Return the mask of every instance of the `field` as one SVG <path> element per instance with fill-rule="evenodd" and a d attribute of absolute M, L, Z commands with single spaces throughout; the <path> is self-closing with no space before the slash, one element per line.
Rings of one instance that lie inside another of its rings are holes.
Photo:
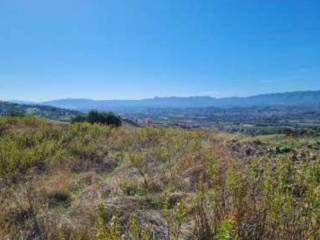
<path fill-rule="evenodd" d="M 314 106 L 259 106 L 237 107 L 226 107 L 220 108 L 216 107 L 198 108 L 135 108 L 114 109 L 129 119 L 135 119 L 139 122 L 146 123 L 153 125 L 160 125 L 166 127 L 199 128 L 206 128 L 233 133 L 239 132 L 245 134 L 253 135 L 274 134 L 290 131 L 299 135 L 304 133 L 316 135 L 320 134 L 320 110 L 319 106 L 315 104 Z"/>
<path fill-rule="evenodd" d="M 320 239 L 320 136 L 281 134 L 251 136 L 210 130 L 151 127 L 127 127 L 113 128 L 106 126 L 86 123 L 66 124 L 52 123 L 30 117 L 0 117 L 0 239 L 14 240 L 19 239 L 67 240 L 170 239 L 217 239 L 221 240 L 234 239 L 306 239 L 313 240 Z"/>

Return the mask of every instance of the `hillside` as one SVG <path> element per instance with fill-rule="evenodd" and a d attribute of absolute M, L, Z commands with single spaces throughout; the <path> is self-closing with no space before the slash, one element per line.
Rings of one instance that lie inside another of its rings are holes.
<path fill-rule="evenodd" d="M 46 118 L 50 120 L 65 121 L 69 121 L 74 117 L 80 114 L 78 111 L 72 110 L 63 109 L 50 106 L 36 105 L 19 104 L 0 101 L 0 115 L 16 114 L 20 114 L 37 117 Z"/>
<path fill-rule="evenodd" d="M 112 128 L 100 125 L 91 125 L 87 123 L 66 125 L 49 123 L 33 118 L 23 118 L 1 117 L 0 122 L 0 239 L 91 240 L 170 240 L 229 239 L 234 240 L 257 239 L 265 240 L 274 239 L 306 239 L 319 240 L 320 216 L 319 165 L 320 138 L 297 137 L 278 135 L 263 137 L 249 137 L 219 133 L 214 131 L 161 128 Z"/>
<path fill-rule="evenodd" d="M 299 92 L 278 93 L 272 94 L 267 94 L 248 97 L 221 98 L 205 97 L 175 97 L 157 98 L 137 100 L 101 100 L 79 99 L 63 99 L 40 103 L 42 104 L 62 108 L 74 109 L 76 110 L 87 111 L 91 109 L 104 110 L 130 109 L 143 108 L 193 108 L 216 107 L 238 107 L 261 106 L 320 106 L 320 91 L 301 91 Z"/>

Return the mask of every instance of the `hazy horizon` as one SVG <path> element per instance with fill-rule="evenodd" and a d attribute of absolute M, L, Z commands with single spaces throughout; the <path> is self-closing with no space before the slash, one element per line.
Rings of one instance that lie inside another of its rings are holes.
<path fill-rule="evenodd" d="M 258 96 L 264 95 L 281 94 L 287 93 L 304 92 L 316 92 L 320 91 L 320 89 L 318 90 L 300 90 L 294 91 L 274 92 L 270 92 L 245 96 L 233 96 L 217 97 L 208 95 L 178 96 L 155 96 L 148 98 L 125 99 L 105 99 L 85 98 L 80 97 L 78 98 L 60 98 L 50 99 L 38 101 L 27 100 L 15 99 L 0 99 L 0 101 L 14 102 L 19 103 L 36 103 L 34 104 L 48 102 L 59 100 L 79 100 L 100 101 L 135 101 L 151 99 L 164 98 L 188 98 L 207 97 L 219 99 L 232 98 L 242 98 Z"/>

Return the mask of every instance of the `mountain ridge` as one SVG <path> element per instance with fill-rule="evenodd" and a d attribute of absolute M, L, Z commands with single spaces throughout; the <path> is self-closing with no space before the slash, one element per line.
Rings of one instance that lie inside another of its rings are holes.
<path fill-rule="evenodd" d="M 114 110 L 118 108 L 191 108 L 214 107 L 237 107 L 260 106 L 273 106 L 277 105 L 286 106 L 301 106 L 320 105 L 320 90 L 316 91 L 301 91 L 277 93 L 263 94 L 246 97 L 236 97 L 218 98 L 207 96 L 174 97 L 161 97 L 149 98 L 138 100 L 96 100 L 80 98 L 79 99 L 75 98 L 60 99 L 39 103 L 42 105 L 46 105 L 61 108 L 71 109 L 83 111 L 87 111 L 91 109 L 104 110 Z"/>

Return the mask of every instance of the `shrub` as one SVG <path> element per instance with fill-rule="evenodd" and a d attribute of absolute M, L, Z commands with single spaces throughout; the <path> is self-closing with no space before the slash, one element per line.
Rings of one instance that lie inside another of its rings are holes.
<path fill-rule="evenodd" d="M 10 113 L 9 111 L 8 116 L 13 117 L 25 117 L 26 115 L 24 112 L 14 111 L 11 112 Z"/>
<path fill-rule="evenodd" d="M 62 190 L 55 190 L 57 191 L 50 192 L 48 195 L 48 199 L 49 207 L 57 207 L 61 206 L 66 208 L 70 206 L 72 201 L 72 197 L 70 192 Z"/>
<path fill-rule="evenodd" d="M 115 127 L 120 127 L 122 123 L 121 120 L 121 118 L 110 112 L 106 113 L 106 112 L 99 113 L 98 111 L 91 111 L 86 115 L 82 115 L 78 116 L 73 119 L 72 120 L 73 123 L 82 122 L 88 122 L 93 124 L 96 123 L 114 126 Z"/>
<path fill-rule="evenodd" d="M 292 151 L 291 147 L 286 145 L 279 145 L 281 146 L 277 146 L 276 149 L 276 153 L 279 154 L 290 153 L 288 152 Z"/>
<path fill-rule="evenodd" d="M 73 123 L 77 123 L 86 122 L 87 119 L 86 116 L 82 115 L 79 115 L 75 117 L 71 120 L 72 122 Z"/>

